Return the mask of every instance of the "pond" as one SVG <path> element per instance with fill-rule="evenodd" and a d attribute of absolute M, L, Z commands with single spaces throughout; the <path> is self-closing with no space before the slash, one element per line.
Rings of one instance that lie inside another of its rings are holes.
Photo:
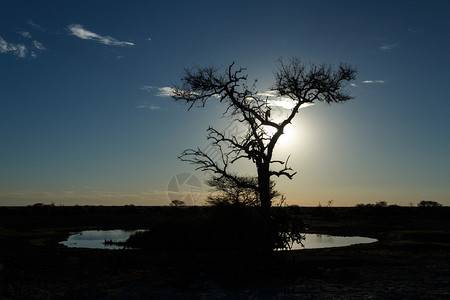
<path fill-rule="evenodd" d="M 143 231 L 141 230 L 131 230 L 127 231 L 123 230 L 88 230 L 71 234 L 68 239 L 60 243 L 61 244 L 71 248 L 82 248 L 105 249 L 123 249 L 123 246 L 117 245 L 105 244 L 105 241 L 122 242 L 126 241 L 130 235 L 138 231 Z M 299 244 L 294 244 L 291 250 L 329 248 L 336 247 L 343 247 L 358 244 L 364 244 L 376 242 L 377 240 L 372 238 L 353 236 L 334 236 L 322 234 L 313 234 L 309 233 L 305 235 L 305 240 L 302 242 L 303 246 Z"/>
<path fill-rule="evenodd" d="M 105 241 L 122 242 L 126 241 L 132 234 L 138 231 L 143 231 L 141 230 L 89 230 L 71 234 L 67 240 L 59 243 L 71 248 L 80 248 L 103 249 L 123 249 L 124 247 L 119 245 L 109 244 L 105 244 Z"/>
<path fill-rule="evenodd" d="M 292 250 L 313 249 L 328 248 L 339 247 L 343 247 L 352 245 L 361 244 L 373 243 L 377 241 L 377 239 L 355 236 L 335 236 L 323 234 L 318 234 L 307 233 L 305 236 L 305 240 L 302 241 L 303 246 L 297 243 L 292 246 Z"/>

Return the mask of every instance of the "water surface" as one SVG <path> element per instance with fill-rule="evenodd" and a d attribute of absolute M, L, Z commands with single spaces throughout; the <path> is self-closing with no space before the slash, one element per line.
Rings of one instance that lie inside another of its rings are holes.
<path fill-rule="evenodd" d="M 60 243 L 61 244 L 73 248 L 111 249 L 122 249 L 125 247 L 118 245 L 105 245 L 105 241 L 124 242 L 134 233 L 141 230 L 132 230 L 128 231 L 122 230 L 88 230 L 71 234 L 67 240 Z M 305 240 L 301 241 L 303 245 L 299 244 L 294 244 L 291 250 L 308 249 L 314 249 L 338 247 L 343 247 L 358 244 L 363 244 L 376 242 L 376 239 L 356 236 L 336 236 L 321 234 L 314 234 L 306 233 Z"/>
<path fill-rule="evenodd" d="M 372 243 L 377 241 L 376 239 L 364 237 L 354 236 L 335 236 L 323 234 L 316 234 L 306 233 L 305 236 L 305 240 L 301 241 L 303 245 L 296 243 L 292 246 L 292 250 L 309 249 L 331 248 L 336 247 L 342 247 L 359 244 L 363 244 Z"/>
<path fill-rule="evenodd" d="M 125 247 L 118 245 L 105 245 L 105 241 L 122 242 L 126 241 L 130 236 L 130 235 L 140 230 L 132 230 L 128 231 L 122 230 L 89 230 L 71 234 L 67 240 L 60 243 L 61 244 L 73 248 L 80 248 L 103 249 L 122 249 Z"/>

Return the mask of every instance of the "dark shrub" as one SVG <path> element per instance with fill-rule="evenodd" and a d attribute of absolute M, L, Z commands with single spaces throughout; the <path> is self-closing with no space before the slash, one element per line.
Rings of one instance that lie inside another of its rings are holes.
<path fill-rule="evenodd" d="M 186 212 L 183 214 L 177 213 L 163 218 L 153 224 L 149 230 L 132 235 L 126 243 L 127 246 L 155 251 L 162 251 L 181 252 L 190 251 L 223 252 L 230 251 L 247 252 L 260 250 L 263 246 L 264 240 L 262 219 L 258 208 L 242 206 L 225 206 L 213 208 L 199 213 Z M 272 243 L 274 248 L 286 248 L 285 242 L 295 236 L 290 233 L 295 228 L 299 228 L 300 223 L 289 222 L 286 210 L 279 209 L 272 217 Z"/>

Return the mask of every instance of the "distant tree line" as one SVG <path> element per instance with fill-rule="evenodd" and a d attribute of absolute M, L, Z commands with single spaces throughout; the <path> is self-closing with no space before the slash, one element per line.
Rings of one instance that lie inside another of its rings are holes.
<path fill-rule="evenodd" d="M 440 203 L 435 201 L 427 200 L 421 200 L 417 205 L 417 207 L 424 208 L 437 207 L 441 207 L 444 206 Z M 399 206 L 397 205 L 387 205 L 389 204 L 385 201 L 379 201 L 374 204 L 370 203 L 366 204 L 360 203 L 361 204 L 356 204 L 356 207 L 362 208 L 365 207 L 369 208 L 372 207 L 382 207 L 395 206 Z M 411 208 L 413 206 L 412 203 L 410 204 Z"/>

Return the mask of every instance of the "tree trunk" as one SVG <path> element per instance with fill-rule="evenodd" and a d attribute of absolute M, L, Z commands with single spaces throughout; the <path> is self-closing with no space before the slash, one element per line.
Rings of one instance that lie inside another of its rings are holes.
<path fill-rule="evenodd" d="M 270 211 L 271 207 L 270 188 L 270 183 L 269 164 L 264 164 L 258 168 L 258 180 L 259 194 L 261 205 L 261 222 L 262 238 L 261 243 L 262 249 L 265 253 L 269 253 L 273 250 L 271 229 L 271 224 Z"/>

